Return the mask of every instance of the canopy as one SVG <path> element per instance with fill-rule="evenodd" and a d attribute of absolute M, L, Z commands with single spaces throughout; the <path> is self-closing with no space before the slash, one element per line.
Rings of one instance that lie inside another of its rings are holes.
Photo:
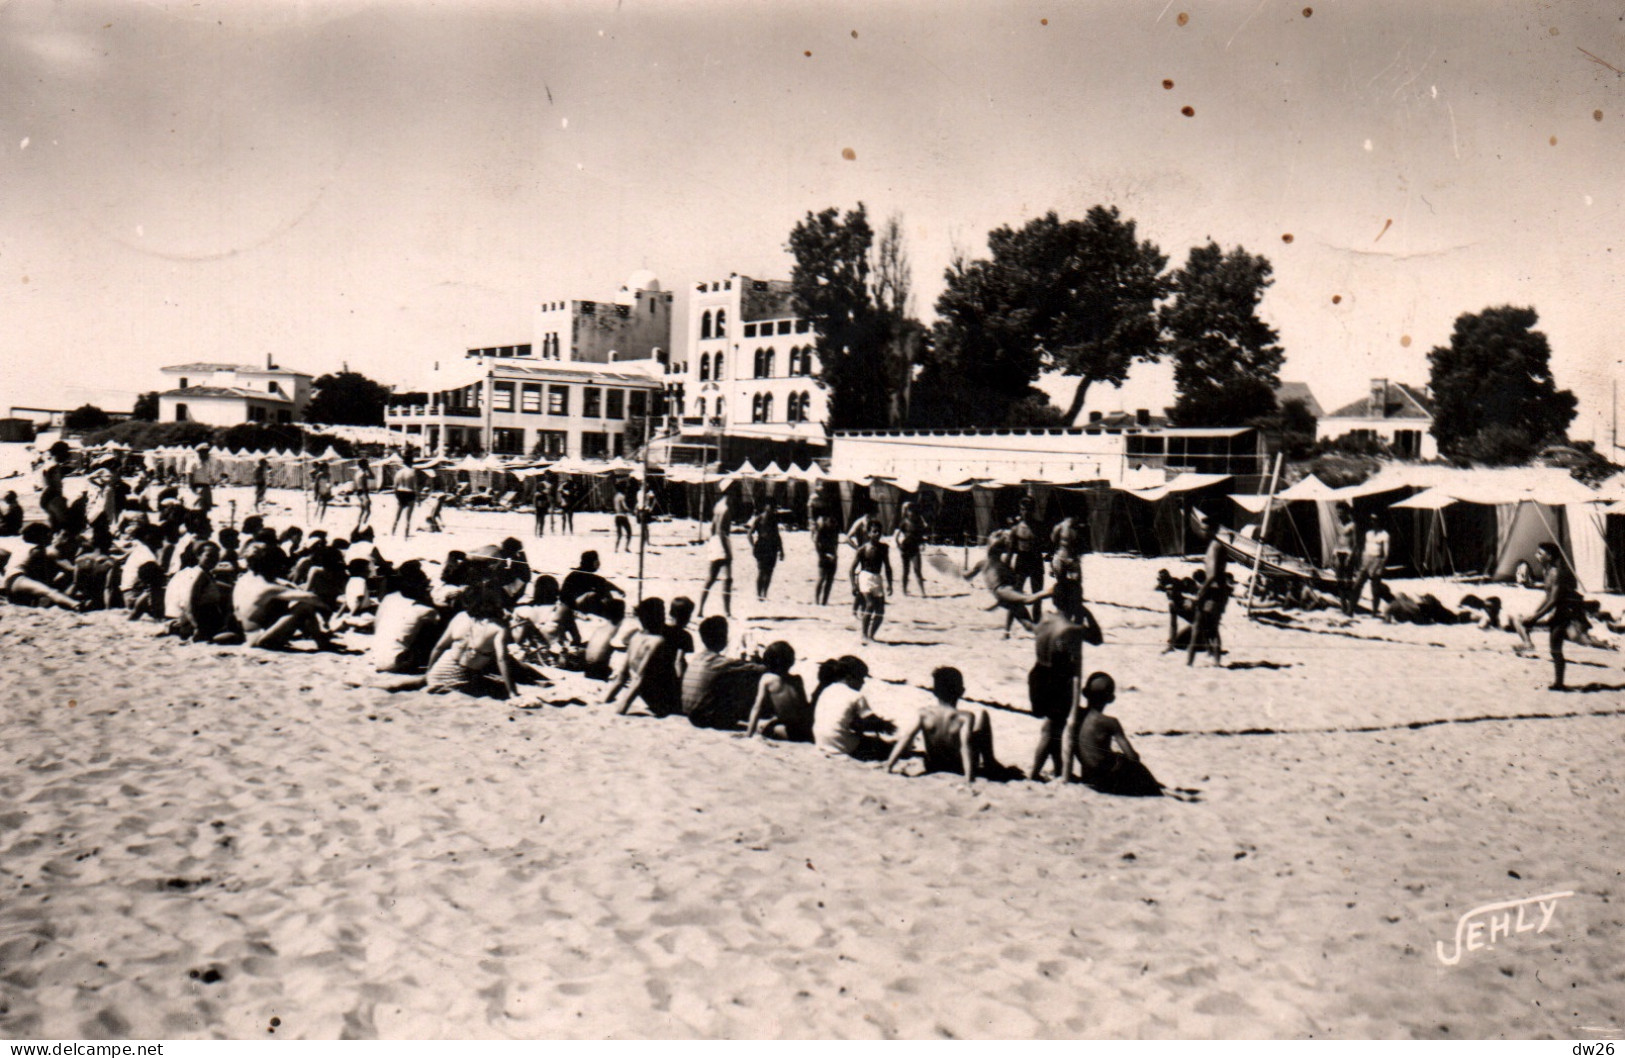
<path fill-rule="evenodd" d="M 1278 498 L 1288 501 L 1334 501 L 1337 497 L 1337 491 L 1312 474 L 1278 493 Z"/>
<path fill-rule="evenodd" d="M 1127 494 L 1146 501 L 1155 502 L 1173 494 L 1193 491 L 1212 486 L 1229 480 L 1230 475 L 1184 472 L 1164 484 L 1146 489 L 1124 489 Z"/>
<path fill-rule="evenodd" d="M 1449 494 L 1446 489 L 1435 487 L 1423 491 L 1407 499 L 1394 503 L 1392 507 L 1397 508 L 1423 510 L 1441 510 L 1457 502 L 1457 498 Z"/>

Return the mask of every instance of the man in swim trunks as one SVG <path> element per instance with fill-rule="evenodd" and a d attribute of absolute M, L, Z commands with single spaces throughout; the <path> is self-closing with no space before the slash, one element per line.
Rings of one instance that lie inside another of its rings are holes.
<path fill-rule="evenodd" d="M 875 642 L 877 632 L 884 619 L 886 599 L 893 589 L 893 572 L 888 548 L 881 538 L 881 528 L 878 522 L 872 522 L 868 530 L 868 539 L 858 550 L 854 558 L 854 572 L 860 617 L 861 636 L 864 642 Z M 880 577 L 884 572 L 884 584 Z"/>
<path fill-rule="evenodd" d="M 394 476 L 393 489 L 397 505 L 397 510 L 391 531 L 392 536 L 400 529 L 403 518 L 405 523 L 404 539 L 410 539 L 412 514 L 418 500 L 418 496 L 421 474 L 413 465 L 411 455 L 406 455 L 402 466 Z"/>
<path fill-rule="evenodd" d="M 1534 648 L 1528 629 L 1543 618 L 1548 619 L 1550 652 L 1555 677 L 1549 689 L 1564 691 L 1566 662 L 1563 651 L 1564 643 L 1578 634 L 1584 635 L 1589 627 L 1583 599 L 1579 593 L 1575 576 L 1563 560 L 1556 545 L 1548 541 L 1538 546 L 1537 554 L 1546 572 L 1544 579 L 1545 594 L 1539 607 L 1527 618 L 1513 618 L 1513 626 L 1521 641 L 1515 652 L 1521 653 L 1532 652 Z"/>
<path fill-rule="evenodd" d="M 1018 590 L 1038 592 L 1044 588 L 1045 566 L 1040 529 L 1037 520 L 1034 501 L 1030 496 L 1023 496 L 1020 502 L 1020 515 L 1010 531 L 1013 570 L 1015 577 L 1013 586 Z M 1032 613 L 1035 620 L 1042 616 L 1042 601 L 1035 600 L 1032 605 Z"/>
<path fill-rule="evenodd" d="M 1187 652 L 1187 665 L 1193 665 L 1197 651 L 1205 646 L 1211 650 L 1216 664 L 1222 659 L 1222 649 L 1219 644 L 1219 623 L 1230 592 L 1230 580 L 1227 570 L 1228 554 L 1218 536 L 1219 523 L 1216 517 L 1208 514 L 1202 523 L 1206 546 L 1203 563 L 1204 577 L 1192 603 L 1192 624 L 1190 641 Z"/>
<path fill-rule="evenodd" d="M 989 715 L 985 709 L 972 711 L 956 707 L 965 690 L 963 675 L 956 667 L 941 667 L 932 672 L 934 703 L 921 708 L 909 727 L 898 739 L 886 764 L 888 774 L 910 750 L 917 738 L 922 738 L 925 772 L 960 771 L 968 785 L 972 785 L 978 772 L 985 778 L 1006 771 L 994 755 L 993 735 Z"/>
<path fill-rule="evenodd" d="M 733 518 L 733 494 L 730 485 L 725 485 L 713 507 L 705 551 L 708 562 L 707 578 L 698 605 L 698 614 L 703 617 L 705 605 L 712 587 L 720 576 L 722 580 L 723 615 L 731 616 L 732 567 L 733 555 L 730 536 Z"/>
<path fill-rule="evenodd" d="M 1052 594 L 1052 590 L 1047 588 L 1033 593 L 1020 592 L 1015 585 L 1016 575 L 1009 561 L 1009 540 L 1005 532 L 996 532 L 990 535 L 986 555 L 978 570 L 973 570 L 970 576 L 980 573 L 984 585 L 994 596 L 996 606 L 1006 611 L 1004 634 L 1008 639 L 1013 624 L 1018 623 L 1027 631 L 1033 631 L 1035 626 L 1028 606 Z"/>
<path fill-rule="evenodd" d="M 837 522 L 825 507 L 820 509 L 812 525 L 813 544 L 817 559 L 818 576 L 815 585 L 815 604 L 827 605 L 837 571 L 840 536 Z"/>
<path fill-rule="evenodd" d="M 921 597 L 926 597 L 921 556 L 926 537 L 925 522 L 914 502 L 907 502 L 902 505 L 895 539 L 901 559 L 902 571 L 902 593 L 908 595 L 909 572 L 913 572 Z"/>
<path fill-rule="evenodd" d="M 368 460 L 362 457 L 353 475 L 354 490 L 358 506 L 358 518 L 354 529 L 359 530 L 370 520 L 372 505 L 371 472 Z"/>
<path fill-rule="evenodd" d="M 1372 609 L 1375 614 L 1379 605 L 1378 587 L 1382 582 L 1388 558 L 1390 541 L 1389 533 L 1383 528 L 1381 516 L 1374 512 L 1369 516 L 1361 552 L 1360 566 L 1345 603 L 1345 613 L 1351 617 L 1358 609 L 1360 597 L 1368 580 L 1372 585 L 1373 595 Z"/>
<path fill-rule="evenodd" d="M 613 490 L 613 524 L 615 536 L 612 552 L 621 550 L 623 539 L 628 553 L 632 548 L 631 512 L 626 493 L 626 489 L 618 487 Z"/>
<path fill-rule="evenodd" d="M 1115 681 L 1105 672 L 1096 672 L 1089 677 L 1083 688 L 1084 708 L 1077 711 L 1076 723 L 1068 722 L 1066 776 L 1070 782 L 1074 755 L 1079 766 L 1081 781 L 1103 792 L 1139 796 L 1156 796 L 1161 794 L 1161 785 L 1143 765 L 1118 721 L 1104 712 L 1106 708 L 1115 698 Z"/>

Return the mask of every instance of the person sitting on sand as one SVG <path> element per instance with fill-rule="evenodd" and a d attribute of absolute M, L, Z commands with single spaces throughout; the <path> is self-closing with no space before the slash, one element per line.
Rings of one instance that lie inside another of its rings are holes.
<path fill-rule="evenodd" d="M 535 582 L 531 599 L 527 604 L 515 607 L 511 615 L 510 636 L 530 660 L 536 660 L 538 656 L 546 657 L 562 647 L 566 639 L 562 626 L 559 583 L 552 575 L 543 575 Z M 574 642 L 579 644 L 578 634 Z"/>
<path fill-rule="evenodd" d="M 596 680 L 609 680 L 613 673 L 612 659 L 616 648 L 617 636 L 622 633 L 622 626 L 627 623 L 626 607 L 624 599 L 614 598 L 604 604 L 603 620 L 598 622 L 591 635 L 587 638 L 584 649 L 584 673 L 588 678 Z M 628 628 L 628 642 L 631 633 Z"/>
<path fill-rule="evenodd" d="M 233 609 L 248 646 L 271 650 L 283 650 L 294 637 L 302 635 L 312 640 L 319 650 L 332 650 L 335 646 L 320 621 L 321 602 L 312 592 L 291 587 L 278 579 L 282 566 L 281 560 L 273 548 L 257 542 L 244 549 L 243 560 L 246 570 L 238 579 L 233 589 Z"/>
<path fill-rule="evenodd" d="M 391 579 L 391 589 L 379 603 L 375 617 L 369 661 L 378 673 L 414 673 L 423 670 L 439 632 L 439 616 L 433 605 L 429 580 L 418 561 L 407 561 L 397 569 Z"/>
<path fill-rule="evenodd" d="M 781 640 L 769 644 L 761 658 L 767 670 L 761 677 L 747 725 L 746 738 L 754 737 L 760 728 L 763 737 L 778 737 L 789 741 L 813 742 L 814 710 L 807 700 L 803 680 L 790 672 L 796 661 L 795 651 L 789 643 Z"/>
<path fill-rule="evenodd" d="M 1109 674 L 1097 671 L 1089 677 L 1083 688 L 1084 708 L 1076 711 L 1076 722 L 1069 722 L 1067 735 L 1068 751 L 1065 771 L 1070 781 L 1074 755 L 1079 766 L 1079 780 L 1101 792 L 1130 796 L 1161 796 L 1162 786 L 1144 766 L 1116 718 L 1106 715 L 1105 709 L 1115 698 L 1115 682 Z"/>
<path fill-rule="evenodd" d="M 23 511 L 15 491 L 8 490 L 0 500 L 0 537 L 14 537 L 20 534 L 24 518 Z"/>
<path fill-rule="evenodd" d="M 607 603 L 613 599 L 625 600 L 625 593 L 597 571 L 601 568 L 597 550 L 586 550 L 581 553 L 577 566 L 567 574 L 560 586 L 560 602 L 572 614 L 585 614 L 602 617 L 606 616 Z"/>
<path fill-rule="evenodd" d="M 194 563 L 171 578 L 166 588 L 165 598 L 166 616 L 173 616 L 168 631 L 181 638 L 201 642 L 240 642 L 241 638 L 231 626 L 231 591 L 216 578 L 222 552 L 218 544 L 211 541 L 203 544 L 196 550 Z"/>
<path fill-rule="evenodd" d="M 55 572 L 54 565 L 45 555 L 51 536 L 50 528 L 45 523 L 33 523 L 22 528 L 21 537 L 24 546 L 0 565 L 0 589 L 11 602 L 26 604 L 45 603 L 73 611 L 81 610 L 80 603 L 50 585 Z"/>
<path fill-rule="evenodd" d="M 695 602 L 687 596 L 679 596 L 671 600 L 668 609 L 668 619 L 664 634 L 671 640 L 678 655 L 677 659 L 678 671 L 680 675 L 686 665 L 687 657 L 695 651 L 695 644 L 693 633 L 687 628 L 695 610 Z"/>
<path fill-rule="evenodd" d="M 463 597 L 464 610 L 454 616 L 431 652 L 425 682 L 426 690 L 435 694 L 456 691 L 469 694 L 510 698 L 516 695 L 514 665 L 507 652 L 509 640 L 502 590 L 496 583 L 485 581 L 474 585 Z M 496 680 L 488 672 L 494 667 L 497 673 Z"/>
<path fill-rule="evenodd" d="M 865 761 L 880 762 L 889 758 L 893 743 L 879 736 L 895 732 L 895 725 L 873 713 L 862 690 L 869 673 L 867 665 L 859 658 L 848 655 L 838 659 L 834 673 L 835 681 L 822 689 L 815 707 L 814 742 L 828 754 L 846 756 Z"/>
<path fill-rule="evenodd" d="M 635 700 L 641 699 L 651 714 L 662 719 L 681 711 L 682 701 L 680 678 L 675 666 L 676 652 L 674 644 L 665 634 L 666 609 L 662 599 L 650 597 L 637 604 L 636 615 L 641 630 L 629 640 L 625 660 L 604 696 L 605 703 L 616 703 L 616 714 L 624 715 Z"/>
<path fill-rule="evenodd" d="M 143 568 L 150 563 L 162 569 L 158 553 L 163 541 L 163 530 L 158 526 L 147 524 L 133 526 L 129 536 L 128 546 L 121 559 L 118 586 L 121 605 L 129 606 L 139 589 Z"/>
<path fill-rule="evenodd" d="M 721 729 L 736 729 L 747 721 L 760 679 L 766 669 L 762 664 L 725 656 L 729 634 L 728 620 L 719 614 L 701 621 L 698 629 L 701 648 L 690 658 L 682 679 L 682 710 L 694 726 Z"/>
<path fill-rule="evenodd" d="M 904 756 L 911 751 L 916 739 L 922 740 L 925 772 L 960 771 L 967 784 L 973 784 L 976 776 L 1002 778 L 1007 770 L 995 757 L 990 717 L 985 709 L 972 711 L 956 707 L 965 690 L 963 675 L 956 667 L 940 667 L 932 672 L 932 686 L 935 702 L 920 709 L 911 724 L 897 740 L 885 766 L 889 774 Z"/>

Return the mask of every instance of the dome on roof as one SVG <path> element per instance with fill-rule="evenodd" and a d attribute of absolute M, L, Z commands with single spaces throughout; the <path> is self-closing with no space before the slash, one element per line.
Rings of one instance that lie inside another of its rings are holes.
<path fill-rule="evenodd" d="M 634 293 L 641 290 L 652 291 L 661 291 L 662 287 L 655 273 L 646 269 L 635 271 L 630 277 L 622 289 L 628 292 Z"/>

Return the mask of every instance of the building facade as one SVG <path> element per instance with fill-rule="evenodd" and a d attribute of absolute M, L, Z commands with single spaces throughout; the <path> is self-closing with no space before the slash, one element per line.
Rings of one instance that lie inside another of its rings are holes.
<path fill-rule="evenodd" d="M 816 335 L 809 322 L 794 313 L 789 281 L 757 279 L 735 273 L 724 279 L 697 283 L 689 294 L 687 331 L 666 373 L 668 405 L 675 434 L 672 452 L 720 452 L 723 440 L 822 448 L 827 444 L 828 391 L 821 379 Z"/>
<path fill-rule="evenodd" d="M 1425 387 L 1418 387 L 1383 379 L 1373 379 L 1365 397 L 1335 410 L 1318 421 L 1317 440 L 1347 438 L 1384 443 L 1396 456 L 1411 459 L 1433 459 L 1438 457 L 1437 441 L 1431 432 L 1434 417 L 1432 401 Z"/>
<path fill-rule="evenodd" d="M 250 422 L 291 423 L 299 420 L 310 400 L 313 377 L 305 373 L 278 367 L 268 357 L 266 366 L 212 363 L 192 363 L 165 367 L 160 370 L 175 387 L 159 392 L 159 421 L 196 422 L 214 426 L 232 426 Z"/>
<path fill-rule="evenodd" d="M 642 271 L 635 273 L 621 289 L 616 301 L 558 300 L 539 303 L 534 310 L 533 340 L 526 353 L 513 355 L 553 361 L 604 364 L 632 360 L 657 360 L 663 363 L 670 359 L 673 294 L 662 291 L 660 283 L 652 272 Z"/>
<path fill-rule="evenodd" d="M 507 456 L 530 456 L 540 459 L 574 458 L 600 460 L 632 455 L 650 420 L 662 414 L 663 383 L 659 365 L 649 361 L 605 365 L 545 361 L 533 358 L 505 357 L 465 360 L 449 368 L 423 392 L 394 395 L 386 408 L 386 426 L 408 445 L 426 453 L 453 455 L 476 451 Z"/>

